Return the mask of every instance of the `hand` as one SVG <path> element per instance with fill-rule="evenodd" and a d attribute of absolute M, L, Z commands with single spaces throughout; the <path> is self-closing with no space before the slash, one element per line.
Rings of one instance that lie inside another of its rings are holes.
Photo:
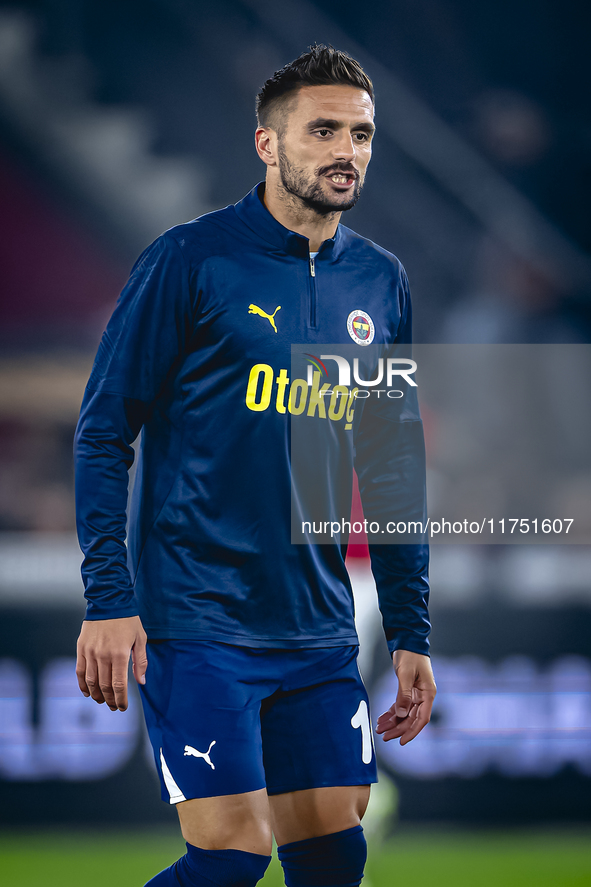
<path fill-rule="evenodd" d="M 384 741 L 399 738 L 401 747 L 414 739 L 429 721 L 436 692 L 436 688 L 429 656 L 398 649 L 393 656 L 393 663 L 399 685 L 396 701 L 387 712 L 383 713 L 378 719 L 376 732 L 383 735 Z"/>
<path fill-rule="evenodd" d="M 111 710 L 125 711 L 128 705 L 127 694 L 127 671 L 130 653 L 132 657 L 134 677 L 138 683 L 144 684 L 147 665 L 146 645 L 147 637 L 140 620 L 139 616 L 97 621 L 84 621 L 78 641 L 76 674 L 81 692 L 86 696 L 90 696 L 99 704 L 106 702 Z"/>

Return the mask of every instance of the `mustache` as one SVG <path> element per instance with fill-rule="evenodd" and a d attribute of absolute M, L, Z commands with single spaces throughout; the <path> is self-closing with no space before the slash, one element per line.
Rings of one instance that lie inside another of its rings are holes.
<path fill-rule="evenodd" d="M 359 172 L 349 163 L 336 163 L 329 166 L 319 168 L 316 172 L 317 176 L 324 176 L 330 174 L 336 174 L 341 173 L 351 175 L 357 180 L 359 179 Z"/>

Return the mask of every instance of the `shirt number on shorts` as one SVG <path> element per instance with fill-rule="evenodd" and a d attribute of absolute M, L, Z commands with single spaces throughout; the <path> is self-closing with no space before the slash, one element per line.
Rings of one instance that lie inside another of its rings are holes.
<path fill-rule="evenodd" d="M 372 761 L 373 751 L 371 733 L 369 720 L 368 709 L 366 701 L 362 699 L 355 714 L 351 720 L 352 728 L 361 728 L 362 744 L 362 760 L 364 764 L 368 764 Z"/>

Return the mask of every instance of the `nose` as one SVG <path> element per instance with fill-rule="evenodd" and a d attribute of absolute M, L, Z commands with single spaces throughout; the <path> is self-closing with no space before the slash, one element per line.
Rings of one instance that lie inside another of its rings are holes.
<path fill-rule="evenodd" d="M 351 133 L 341 129 L 337 138 L 333 142 L 333 156 L 335 160 L 343 162 L 351 162 L 355 159 L 356 153 L 356 148 Z"/>

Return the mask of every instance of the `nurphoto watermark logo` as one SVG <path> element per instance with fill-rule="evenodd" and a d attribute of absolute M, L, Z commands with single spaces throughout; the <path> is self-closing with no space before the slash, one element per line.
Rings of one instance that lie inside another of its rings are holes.
<path fill-rule="evenodd" d="M 374 370 L 376 377 L 371 379 L 363 378 L 359 358 L 354 358 L 351 365 L 351 361 L 341 355 L 335 354 L 322 354 L 318 357 L 312 354 L 304 353 L 308 359 L 307 376 L 307 385 L 312 386 L 315 370 L 328 377 L 328 370 L 324 361 L 333 361 L 337 364 L 338 372 L 338 385 L 349 389 L 352 383 L 351 376 L 356 385 L 362 387 L 355 389 L 354 398 L 368 398 L 374 392 L 378 398 L 384 393 L 394 399 L 402 398 L 405 394 L 402 390 L 394 388 L 395 382 L 402 378 L 412 387 L 417 387 L 417 383 L 412 377 L 417 369 L 417 363 L 409 358 L 378 358 L 377 365 Z M 385 384 L 385 388 L 376 387 Z"/>

